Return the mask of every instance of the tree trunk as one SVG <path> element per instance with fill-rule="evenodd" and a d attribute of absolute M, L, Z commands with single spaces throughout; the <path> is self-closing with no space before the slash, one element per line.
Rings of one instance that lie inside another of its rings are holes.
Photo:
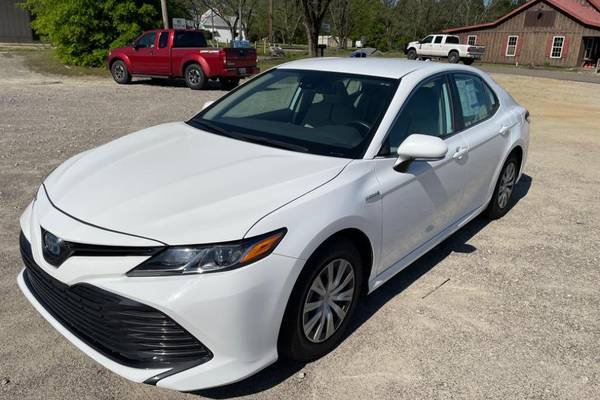
<path fill-rule="evenodd" d="M 309 56 L 312 57 L 318 57 L 319 55 L 318 44 L 318 37 L 319 35 L 318 30 L 316 30 L 309 26 L 305 23 L 305 27 L 307 35 L 308 43 Z"/>

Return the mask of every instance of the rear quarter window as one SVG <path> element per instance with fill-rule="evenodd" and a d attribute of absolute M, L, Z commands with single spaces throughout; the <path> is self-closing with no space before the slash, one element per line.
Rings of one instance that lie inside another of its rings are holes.
<path fill-rule="evenodd" d="M 192 31 L 176 31 L 175 34 L 173 45 L 174 48 L 200 48 L 207 47 L 207 43 L 204 36 L 202 32 Z"/>

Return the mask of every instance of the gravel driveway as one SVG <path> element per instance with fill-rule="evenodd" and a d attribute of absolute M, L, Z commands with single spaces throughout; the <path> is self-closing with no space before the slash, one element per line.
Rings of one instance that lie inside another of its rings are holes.
<path fill-rule="evenodd" d="M 182 394 L 127 381 L 101 367 L 60 336 L 30 305 L 17 288 L 16 277 L 21 268 L 18 246 L 18 218 L 46 174 L 67 157 L 144 127 L 191 117 L 205 101 L 222 96 L 221 90 L 193 91 L 176 85 L 165 86 L 143 83 L 119 86 L 107 79 L 77 79 L 36 75 L 23 70 L 17 57 L 0 53 L 0 293 L 0 399 L 68 398 L 79 399 L 166 399 L 244 396 L 269 399 L 291 398 L 522 399 L 600 399 L 600 113 L 600 89 L 594 84 L 505 75 L 493 75 L 532 115 L 532 141 L 526 173 L 517 189 L 518 200 L 507 216 L 493 223 L 478 218 L 366 299 L 353 333 L 333 353 L 309 365 L 278 363 L 242 383 L 194 394 Z"/>

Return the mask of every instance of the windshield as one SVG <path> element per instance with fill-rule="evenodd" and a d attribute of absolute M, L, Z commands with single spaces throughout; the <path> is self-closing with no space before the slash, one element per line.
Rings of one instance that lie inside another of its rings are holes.
<path fill-rule="evenodd" d="M 332 72 L 276 69 L 260 75 L 200 113 L 188 122 L 192 126 L 215 133 L 261 144 L 315 154 L 351 158 L 361 158 L 366 150 L 378 125 L 386 110 L 397 86 L 398 80 Z"/>

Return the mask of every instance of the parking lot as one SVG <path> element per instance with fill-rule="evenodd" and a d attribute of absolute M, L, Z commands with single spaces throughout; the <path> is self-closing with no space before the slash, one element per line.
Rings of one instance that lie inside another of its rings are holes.
<path fill-rule="evenodd" d="M 333 353 L 306 366 L 279 362 L 255 376 L 237 384 L 192 394 L 182 394 L 128 381 L 101 367 L 60 336 L 31 306 L 17 288 L 16 279 L 21 267 L 18 245 L 19 216 L 33 196 L 44 176 L 68 157 L 144 127 L 191 117 L 204 102 L 223 95 L 217 85 L 207 91 L 193 91 L 176 84 L 142 82 L 120 87 L 107 78 L 71 78 L 33 74 L 23 67 L 18 56 L 0 53 L 0 193 L 0 398 L 5 399 L 135 399 L 222 398 L 244 396 L 268 399 L 293 398 L 426 399 L 599 399 L 600 391 L 600 85 L 525 76 L 492 74 L 530 112 L 532 121 L 529 160 L 517 189 L 515 205 L 503 219 L 490 223 L 478 218 L 365 299 L 352 333 Z"/>

